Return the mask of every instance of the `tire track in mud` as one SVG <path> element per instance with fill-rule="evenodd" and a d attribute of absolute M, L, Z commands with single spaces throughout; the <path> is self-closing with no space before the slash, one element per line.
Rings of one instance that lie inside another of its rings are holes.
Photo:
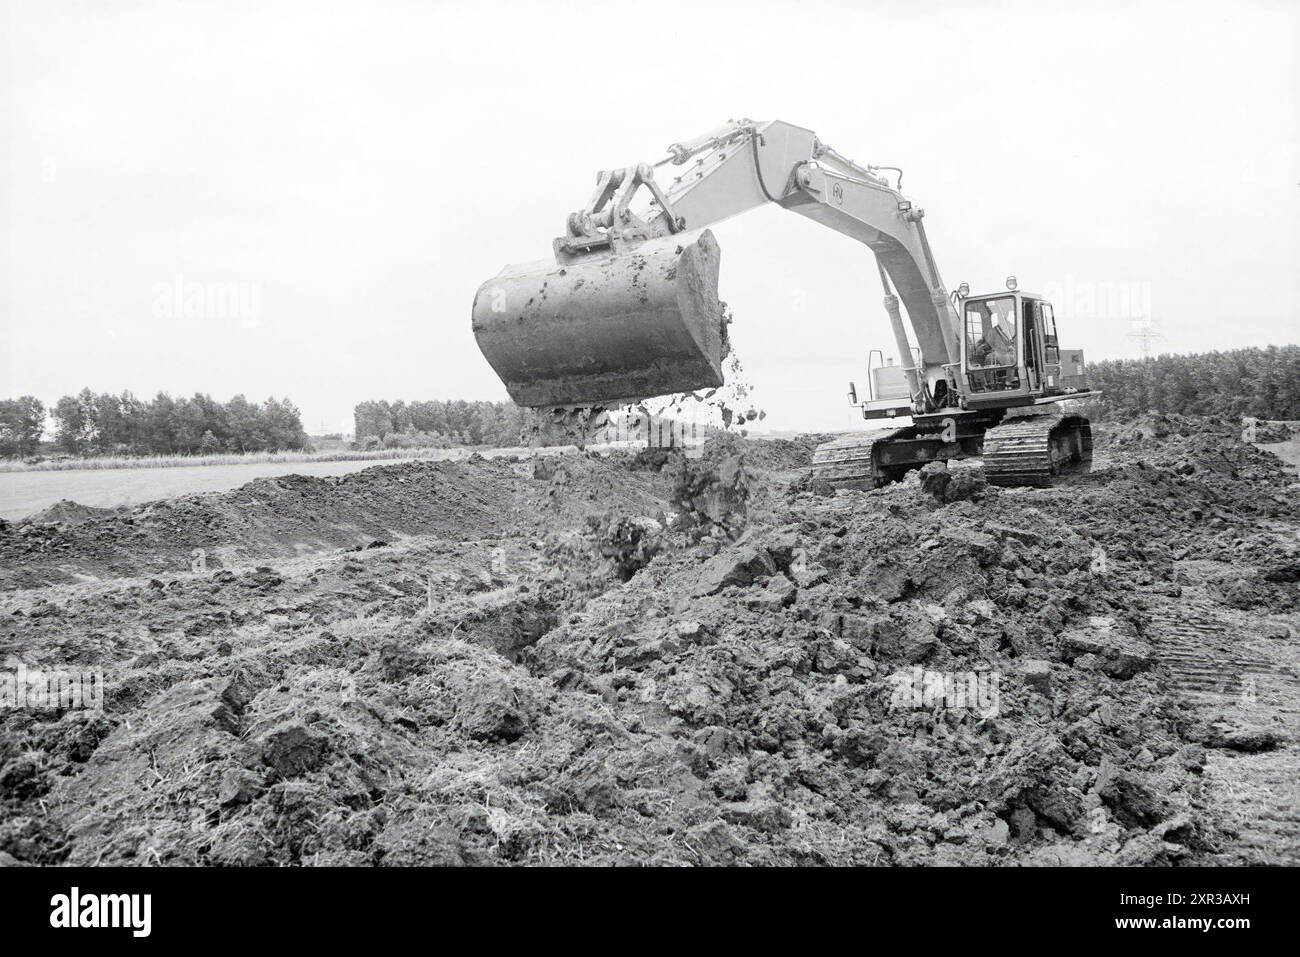
<path fill-rule="evenodd" d="M 1246 865 L 1300 865 L 1300 767 L 1300 671 L 1294 640 L 1273 641 L 1251 632 L 1251 624 L 1196 590 L 1187 589 L 1177 599 L 1171 598 L 1152 608 L 1148 631 L 1165 685 L 1188 709 L 1189 724 L 1208 746 L 1204 774 L 1209 794 L 1231 843 L 1213 858 L 1215 863 Z"/>
<path fill-rule="evenodd" d="M 1261 677 L 1276 670 L 1274 663 L 1266 658 L 1235 649 L 1231 634 L 1232 624 L 1218 619 L 1212 605 L 1206 601 L 1190 602 L 1185 593 L 1177 602 L 1153 612 L 1151 632 L 1155 645 L 1156 657 L 1165 667 L 1165 685 L 1170 691 L 1186 695 L 1207 694 L 1228 697 L 1250 694 L 1250 688 Z"/>

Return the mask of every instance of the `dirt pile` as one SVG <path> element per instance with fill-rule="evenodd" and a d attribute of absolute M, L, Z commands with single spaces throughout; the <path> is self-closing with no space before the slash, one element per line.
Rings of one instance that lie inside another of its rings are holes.
<path fill-rule="evenodd" d="M 1154 468 L 1181 476 L 1193 476 L 1206 479 L 1216 476 L 1228 479 L 1244 479 L 1250 482 L 1262 481 L 1285 482 L 1285 474 L 1279 471 L 1277 458 L 1244 440 L 1240 421 L 1216 418 L 1199 418 L 1169 414 L 1150 414 L 1130 423 L 1103 426 L 1098 429 L 1095 451 L 1115 454 L 1143 469 Z M 1235 491 L 1248 495 L 1251 490 L 1242 488 Z"/>
<path fill-rule="evenodd" d="M 1123 430 L 1099 440 L 1101 468 L 1066 488 L 996 490 L 956 497 L 919 475 L 880 490 L 823 495 L 792 484 L 808 443 L 718 442 L 689 467 L 622 456 L 567 456 L 562 463 L 445 466 L 437 473 L 378 470 L 364 482 L 378 500 L 409 482 L 436 501 L 408 519 L 374 504 L 360 509 L 359 532 L 390 544 L 203 571 L 11 591 L 0 603 L 0 652 L 41 668 L 78 664 L 105 671 L 104 713 L 31 709 L 0 713 L 0 852 L 28 862 L 287 864 L 590 863 L 1146 864 L 1214 860 L 1234 840 L 1209 781 L 1226 752 L 1262 762 L 1294 751 L 1294 728 L 1193 709 L 1169 690 L 1169 633 L 1181 608 L 1236 623 L 1213 640 L 1236 643 L 1236 657 L 1292 645 L 1300 630 L 1292 551 L 1300 506 L 1281 490 L 1277 460 L 1244 446 L 1226 425 L 1190 422 L 1135 442 Z M 301 496 L 329 523 L 341 521 L 358 495 L 342 481 Z M 254 513 L 268 525 L 245 540 L 274 539 L 287 526 L 273 510 Z M 1231 602 L 1238 580 L 1263 599 L 1245 609 Z M 70 543 L 99 533 L 93 522 L 60 532 Z M 665 520 L 672 511 L 696 516 L 677 527 Z"/>
<path fill-rule="evenodd" d="M 1013 507 L 976 510 L 967 502 L 937 508 L 920 489 L 904 486 L 862 496 L 854 512 L 811 496 L 792 505 L 786 526 L 756 531 L 706 557 L 707 547 L 654 563 L 624 588 L 599 597 L 527 652 L 528 664 L 560 686 L 587 690 L 617 705 L 623 724 L 639 733 L 671 734 L 693 758 L 693 798 L 703 801 L 718 860 L 950 863 L 1061 859 L 1140 863 L 1184 857 L 1206 841 L 1196 808 L 1198 747 L 1180 739 L 1128 610 L 1130 599 L 1092 573 L 1092 544 L 1075 533 L 1044 535 Z"/>
<path fill-rule="evenodd" d="M 557 510 L 585 515 L 595 500 L 640 511 L 653 506 L 648 479 L 640 482 L 609 461 L 571 455 L 558 465 L 547 459 L 521 460 L 472 458 L 462 463 L 422 461 L 374 467 L 340 477 L 287 476 L 259 479 L 231 492 L 192 495 L 119 510 L 98 510 L 66 502 L 24 521 L 0 526 L 0 590 L 98 578 L 177 573 L 194 569 L 214 569 L 265 558 L 287 558 L 311 552 L 421 535 L 456 540 L 498 536 L 544 525 Z"/>
<path fill-rule="evenodd" d="M 33 524 L 54 524 L 79 525 L 91 521 L 116 515 L 117 510 L 87 506 L 64 499 L 29 517 L 27 521 Z"/>

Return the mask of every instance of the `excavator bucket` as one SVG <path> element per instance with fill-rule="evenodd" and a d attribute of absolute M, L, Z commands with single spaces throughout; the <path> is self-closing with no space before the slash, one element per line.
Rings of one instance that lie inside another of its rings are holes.
<path fill-rule="evenodd" d="M 509 266 L 479 288 L 473 304 L 472 327 L 479 347 L 516 404 L 527 407 L 605 404 L 720 386 L 724 380 L 720 365 L 727 349 L 722 306 L 717 294 L 720 251 L 710 230 L 647 240 L 620 255 L 595 255 L 561 263 L 539 263 Z"/>

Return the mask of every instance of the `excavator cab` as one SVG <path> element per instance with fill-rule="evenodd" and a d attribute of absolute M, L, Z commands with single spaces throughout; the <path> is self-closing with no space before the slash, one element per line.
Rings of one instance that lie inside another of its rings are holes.
<path fill-rule="evenodd" d="M 1013 280 L 1009 280 L 1011 288 L 1003 292 L 961 298 L 963 368 L 969 408 L 1016 405 L 1048 396 L 1067 394 L 1077 382 L 1067 383 L 1052 304 L 1037 296 L 1015 290 Z M 1082 352 L 1075 350 L 1068 355 L 1071 363 L 1082 366 Z"/>

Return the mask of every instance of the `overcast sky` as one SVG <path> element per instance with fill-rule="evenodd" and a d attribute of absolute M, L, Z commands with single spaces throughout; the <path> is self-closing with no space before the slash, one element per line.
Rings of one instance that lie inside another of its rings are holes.
<path fill-rule="evenodd" d="M 568 213 L 586 202 L 596 170 L 662 157 L 665 146 L 740 116 L 796 122 L 857 161 L 904 167 L 904 192 L 927 210 L 926 226 L 947 287 L 1000 288 L 1011 273 L 1024 288 L 1056 296 L 1063 343 L 1096 358 L 1139 355 L 1133 320 L 1156 320 L 1155 350 L 1185 352 L 1297 341 L 1300 247 L 1300 5 L 1290 0 L 1030 3 L 818 2 L 559 3 L 555 2 L 19 2 L 2 5 L 0 276 L 0 397 L 31 393 L 48 402 L 76 389 L 292 397 L 310 431 L 336 428 L 363 398 L 505 398 L 470 333 L 474 289 L 507 263 L 545 258 Z M 734 307 L 733 338 L 772 428 L 837 428 L 853 423 L 843 397 L 847 379 L 863 381 L 867 350 L 892 343 L 870 251 L 801 217 L 768 207 L 719 225 L 722 297 Z M 236 293 L 223 316 L 217 301 L 186 311 L 185 289 Z"/>

